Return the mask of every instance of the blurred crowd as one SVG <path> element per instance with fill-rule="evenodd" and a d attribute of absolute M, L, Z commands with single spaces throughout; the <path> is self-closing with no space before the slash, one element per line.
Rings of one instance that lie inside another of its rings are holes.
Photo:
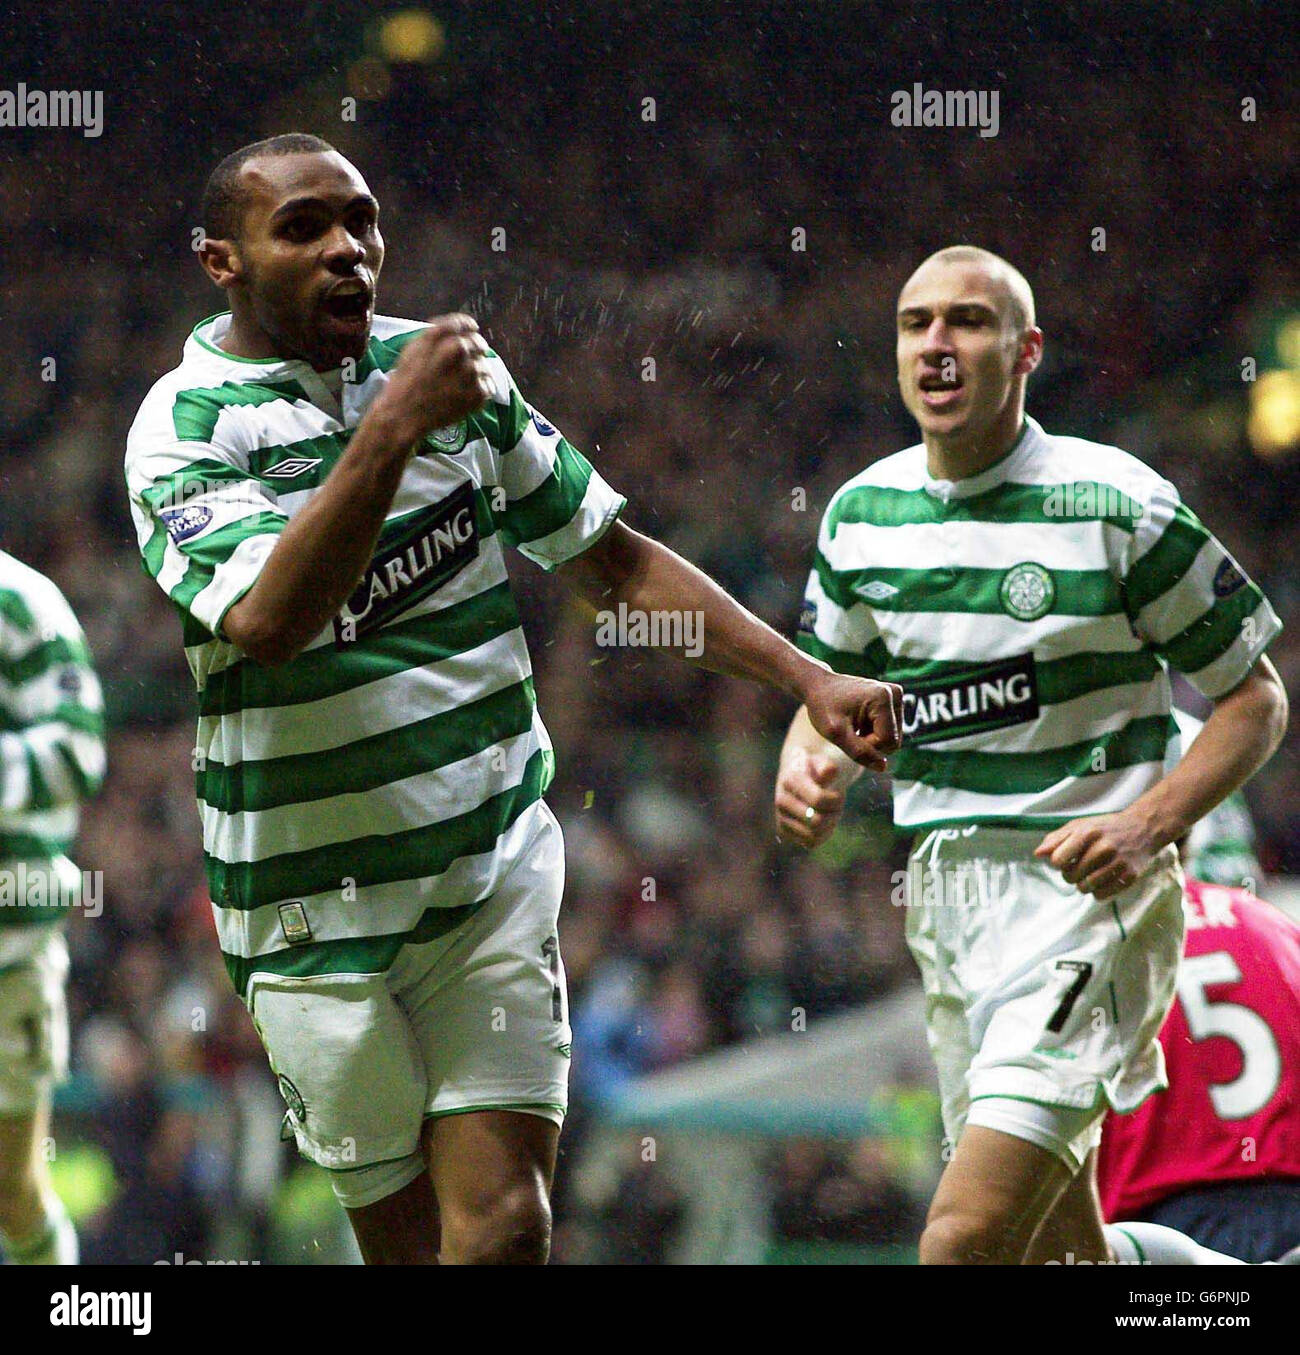
<path fill-rule="evenodd" d="M 112 729 L 107 787 L 85 814 L 78 864 L 105 872 L 105 915 L 73 923 L 74 1080 L 60 1104 L 83 1140 L 64 1172 L 87 1220 L 87 1260 L 154 1260 L 186 1255 L 309 1261 L 347 1255 L 322 1226 L 320 1183 L 276 1136 L 281 1108 L 257 1038 L 220 965 L 205 894 L 191 762 L 194 702 L 175 615 L 139 566 L 120 473 L 125 434 L 139 401 L 221 297 L 204 282 L 190 248 L 204 174 L 221 153 L 274 130 L 313 130 L 352 157 L 381 201 L 388 252 L 380 309 L 400 315 L 473 312 L 526 394 L 631 499 L 626 519 L 704 566 L 764 619 L 792 634 L 819 515 L 834 487 L 866 463 L 916 440 L 894 388 L 892 308 L 897 289 L 926 252 L 963 239 L 1004 253 L 1030 277 L 1049 348 L 1028 405 L 1047 429 L 1117 442 L 1165 472 L 1265 590 L 1289 627 L 1270 652 L 1294 692 L 1300 672 L 1300 601 L 1292 547 L 1300 458 L 1251 454 L 1241 358 L 1266 353 L 1297 283 L 1286 190 L 1295 114 L 1263 97 L 1257 121 L 1245 121 L 1230 49 L 1209 41 L 1159 78 L 1134 78 L 1153 35 L 1118 28 L 1109 47 L 1045 30 L 1033 44 L 992 26 L 996 62 L 914 33 L 889 44 L 852 40 L 830 24 L 711 27 L 700 13 L 639 47 L 627 23 L 579 27 L 509 4 L 476 32 L 469 8 L 451 7 L 440 61 L 359 68 L 361 10 L 344 4 L 329 33 L 302 39 L 254 5 L 221 32 L 156 33 L 158 59 L 128 87 L 107 76 L 105 137 L 12 131 L 0 151 L 0 305 L 8 346 L 0 424 L 0 545 L 53 576 L 75 605 L 104 679 Z M 575 1028 L 573 1125 L 565 1140 L 557 1196 L 561 1261 L 573 1214 L 565 1177 L 600 1106 L 632 1078 L 789 1025 L 795 1006 L 813 1020 L 910 982 L 912 971 L 887 879 L 899 859 L 881 786 L 861 788 L 852 822 L 816 860 L 776 846 L 769 791 L 788 703 L 651 653 L 596 648 L 591 614 L 518 557 L 514 569 L 559 772 L 550 798 L 567 831 L 569 871 L 562 934 Z M 914 1235 L 915 1214 L 872 1142 L 772 1150 L 772 1219 L 777 1237 L 896 1242 Z M 888 93 L 920 76 L 932 87 L 1002 89 L 1001 134 L 891 127 Z M 620 1181 L 599 1211 L 604 1259 L 655 1258 L 682 1213 L 681 1199 Z M 1250 789 L 1266 869 L 1300 873 L 1300 763 L 1292 740 Z M 83 87 L 97 81 L 91 18 L 13 77 Z"/>

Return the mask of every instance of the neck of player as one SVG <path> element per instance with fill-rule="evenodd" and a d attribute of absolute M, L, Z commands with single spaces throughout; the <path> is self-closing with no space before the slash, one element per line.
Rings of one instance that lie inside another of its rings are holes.
<path fill-rule="evenodd" d="M 235 299 L 231 297 L 231 324 L 216 346 L 235 357 L 260 361 L 289 360 L 304 358 L 308 355 L 289 350 L 284 343 L 279 343 L 268 334 L 252 313 Z M 326 370 L 313 362 L 317 370 Z"/>
<path fill-rule="evenodd" d="M 979 475 L 1007 455 L 1019 439 L 1024 427 L 1024 397 L 1022 391 L 1008 399 L 992 424 L 978 430 L 963 429 L 949 434 L 923 430 L 923 440 L 927 453 L 927 469 L 934 479 L 948 481 L 958 481 Z"/>

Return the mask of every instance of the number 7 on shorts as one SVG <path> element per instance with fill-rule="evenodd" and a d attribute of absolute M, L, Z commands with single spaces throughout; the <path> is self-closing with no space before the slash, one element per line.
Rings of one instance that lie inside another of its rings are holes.
<path fill-rule="evenodd" d="M 1047 1030 L 1055 1035 L 1063 1029 L 1076 1002 L 1090 979 L 1093 967 L 1090 962 L 1070 960 L 1058 960 L 1053 968 L 1059 971 L 1063 970 L 1074 973 L 1075 977 L 1066 991 L 1047 1025 Z"/>

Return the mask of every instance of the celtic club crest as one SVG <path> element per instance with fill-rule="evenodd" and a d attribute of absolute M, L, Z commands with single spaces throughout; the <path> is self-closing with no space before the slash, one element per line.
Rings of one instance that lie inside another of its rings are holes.
<path fill-rule="evenodd" d="M 1007 570 L 1000 587 L 1000 599 L 1002 607 L 1010 616 L 1023 621 L 1033 621 L 1047 614 L 1052 608 L 1055 598 L 1055 586 L 1051 573 L 1040 564 L 1025 561 Z"/>

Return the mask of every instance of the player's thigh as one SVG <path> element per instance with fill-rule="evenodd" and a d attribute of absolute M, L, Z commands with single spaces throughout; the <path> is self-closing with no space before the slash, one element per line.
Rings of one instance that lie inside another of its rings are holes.
<path fill-rule="evenodd" d="M 35 1189 L 45 1172 L 44 1159 L 38 1148 L 48 1136 L 50 1120 L 50 1103 L 47 1095 L 42 1097 L 36 1107 L 27 1111 L 0 1113 L 0 1203 L 12 1196 Z"/>
<path fill-rule="evenodd" d="M 441 1217 L 448 1232 L 475 1227 L 479 1221 L 522 1219 L 526 1223 L 549 1220 L 549 1197 L 554 1176 L 560 1128 L 555 1121 L 538 1114 L 504 1110 L 483 1110 L 439 1117 L 426 1123 L 424 1145 Z"/>
<path fill-rule="evenodd" d="M 1016 1239 L 1019 1256 L 1012 1247 L 999 1258 L 1006 1261 L 1028 1259 L 1034 1254 L 1029 1240 L 1041 1237 L 1044 1246 L 1054 1246 L 1055 1230 L 1043 1231 L 1054 1214 L 1058 1217 L 1060 1237 L 1077 1260 L 1104 1261 L 1107 1257 L 1095 1187 L 1087 1184 L 1094 1176 L 1093 1162 L 1101 1130 L 1102 1107 L 1080 1108 L 1046 1104 L 1018 1098 L 991 1096 L 974 1101 L 967 1117 L 966 1132 L 981 1130 L 1011 1138 L 1037 1153 L 1046 1153 L 1054 1164 L 1053 1179 L 1067 1183 L 1055 1197 L 1051 1190 L 1028 1202 L 1029 1210 L 1022 1223 L 1003 1201 L 1001 1215 L 995 1219 L 966 1212 L 957 1215 L 958 1232 L 964 1229 L 978 1235 L 982 1226 L 993 1229 L 997 1235 Z M 1013 1174 L 1007 1174 L 1003 1183 L 1020 1191 Z"/>
<path fill-rule="evenodd" d="M 954 1156 L 943 1173 L 928 1215 L 921 1255 L 932 1260 L 1018 1263 L 1027 1250 L 1033 1234 L 1072 1178 L 1069 1167 L 1046 1148 L 999 1130 L 968 1124 L 961 1133 Z"/>
<path fill-rule="evenodd" d="M 428 1170 L 421 1170 L 415 1178 L 397 1190 L 368 1205 L 347 1208 L 348 1218 L 366 1265 L 389 1264 L 437 1264 L 440 1241 L 438 1210 Z"/>

